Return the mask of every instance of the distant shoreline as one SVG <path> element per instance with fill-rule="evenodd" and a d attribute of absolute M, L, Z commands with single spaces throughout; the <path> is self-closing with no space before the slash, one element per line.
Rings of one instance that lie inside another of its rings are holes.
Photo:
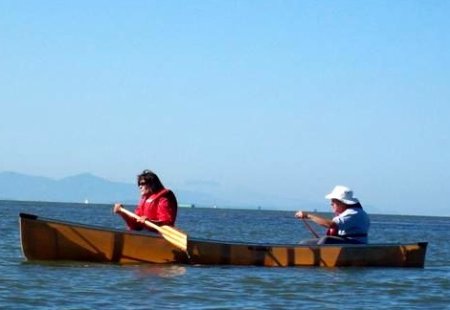
<path fill-rule="evenodd" d="M 183 209 L 203 209 L 232 210 L 260 211 L 269 212 L 295 212 L 292 210 L 271 209 L 263 208 L 236 207 L 228 206 L 214 206 L 199 204 L 179 204 L 179 207 Z M 27 205 L 39 203 L 40 204 L 51 204 L 56 205 L 61 204 L 76 205 L 80 205 L 80 207 L 86 207 L 95 205 L 102 206 L 111 206 L 112 208 L 113 203 L 89 203 L 87 204 L 83 202 L 65 202 L 37 200 L 27 200 L 5 199 L 0 199 L 0 203 L 6 203 L 10 202 L 16 204 L 27 204 Z M 377 215 L 384 216 L 397 216 L 416 217 L 439 218 L 449 218 L 450 220 L 450 215 L 428 215 L 406 214 L 395 214 L 373 213 L 368 214 L 376 217 Z M 313 211 L 319 214 L 324 214 L 330 217 L 332 216 L 330 212 L 320 211 Z M 124 206 L 135 207 L 135 203 L 124 203 Z"/>

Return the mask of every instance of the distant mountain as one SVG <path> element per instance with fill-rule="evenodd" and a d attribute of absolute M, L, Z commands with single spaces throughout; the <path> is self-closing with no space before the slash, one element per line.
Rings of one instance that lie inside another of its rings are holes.
<path fill-rule="evenodd" d="M 137 200 L 138 193 L 135 185 L 124 183 L 114 182 L 86 173 L 68 177 L 57 180 L 45 177 L 33 176 L 11 172 L 2 172 L 0 175 L 0 199 L 43 201 L 74 202 L 81 202 L 88 201 L 94 203 L 111 203 L 116 201 L 129 202 Z"/>
<path fill-rule="evenodd" d="M 117 182 L 113 182 L 89 173 L 84 173 L 59 179 L 54 179 L 46 177 L 34 176 L 12 172 L 0 172 L 0 200 L 46 201 L 82 203 L 86 201 L 90 203 L 109 203 L 120 202 L 128 204 L 133 204 L 137 203 L 139 193 L 135 184 Z M 176 194 L 179 203 L 193 203 L 203 205 L 212 205 L 216 199 L 210 195 L 201 192 L 172 189 Z"/>
<path fill-rule="evenodd" d="M 135 184 L 117 182 L 113 182 L 89 173 L 84 173 L 59 179 L 55 179 L 39 176 L 34 176 L 13 172 L 0 172 L 0 200 L 45 201 L 82 203 L 86 201 L 90 203 L 108 203 L 121 202 L 127 204 L 136 204 L 140 194 Z M 322 202 L 316 203 L 258 193 L 239 192 L 231 193 L 219 193 L 211 189 L 206 191 L 204 187 L 193 188 L 189 185 L 190 189 L 171 188 L 175 193 L 180 204 L 194 204 L 200 207 L 213 207 L 211 206 L 238 208 L 289 209 L 294 210 L 298 208 L 309 210 L 316 209 L 320 211 L 326 205 Z"/>

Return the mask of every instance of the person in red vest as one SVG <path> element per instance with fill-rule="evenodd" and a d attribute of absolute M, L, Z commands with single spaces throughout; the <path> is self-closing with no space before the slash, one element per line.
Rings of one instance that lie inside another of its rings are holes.
<path fill-rule="evenodd" d="M 121 216 L 125 221 L 130 230 L 142 230 L 144 227 L 151 230 L 152 229 L 143 224 L 147 220 L 159 226 L 167 225 L 170 226 L 174 226 L 176 219 L 178 206 L 176 197 L 172 191 L 165 188 L 156 174 L 150 170 L 145 170 L 137 176 L 137 183 L 140 190 L 141 197 L 137 206 L 135 212 L 139 217 L 139 219 L 135 219 L 121 212 L 122 204 L 118 203 L 114 205 L 113 211 Z"/>

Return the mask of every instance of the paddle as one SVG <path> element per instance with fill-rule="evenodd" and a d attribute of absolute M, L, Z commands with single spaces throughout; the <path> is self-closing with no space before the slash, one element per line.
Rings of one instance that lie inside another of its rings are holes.
<path fill-rule="evenodd" d="M 308 229 L 313 235 L 314 236 L 317 238 L 319 238 L 319 236 L 313 229 L 307 221 L 303 218 L 302 217 L 303 222 Z"/>
<path fill-rule="evenodd" d="M 162 236 L 166 240 L 177 247 L 186 252 L 187 250 L 187 235 L 180 231 L 172 227 L 166 225 L 160 226 L 157 225 L 148 220 L 143 223 L 147 226 L 159 232 Z M 121 207 L 119 211 L 135 219 L 139 219 L 140 217 L 134 213 L 126 209 Z"/>

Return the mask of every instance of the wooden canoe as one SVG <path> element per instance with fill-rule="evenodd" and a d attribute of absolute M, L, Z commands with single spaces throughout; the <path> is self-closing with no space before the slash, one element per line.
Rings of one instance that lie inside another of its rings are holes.
<path fill-rule="evenodd" d="M 424 267 L 427 242 L 404 244 L 335 245 L 262 244 L 254 243 L 224 242 L 189 238 L 186 252 L 179 249 L 158 235 L 109 229 L 43 218 L 34 215 L 20 213 L 20 229 L 22 252 L 26 259 L 32 261 L 46 260 L 79 261 L 126 264 L 131 263 L 191 264 L 212 265 L 245 265 L 281 267 L 292 266 L 310 266 L 333 267 L 355 266 L 368 267 Z"/>

